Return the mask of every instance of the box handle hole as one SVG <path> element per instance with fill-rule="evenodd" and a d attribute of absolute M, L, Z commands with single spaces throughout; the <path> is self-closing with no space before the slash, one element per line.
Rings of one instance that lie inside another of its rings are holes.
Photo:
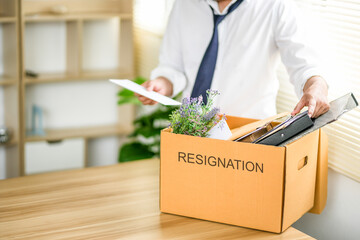
<path fill-rule="evenodd" d="M 308 156 L 305 156 L 305 157 L 301 159 L 298 163 L 298 170 L 300 170 L 306 166 L 308 162 Z"/>

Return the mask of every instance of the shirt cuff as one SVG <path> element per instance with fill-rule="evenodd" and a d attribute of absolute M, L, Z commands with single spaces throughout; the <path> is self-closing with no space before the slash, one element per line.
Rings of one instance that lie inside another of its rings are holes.
<path fill-rule="evenodd" d="M 300 100 L 303 95 L 303 91 L 305 83 L 306 85 L 307 80 L 314 76 L 321 76 L 325 81 L 329 89 L 329 85 L 323 73 L 324 72 L 319 69 L 315 68 L 316 69 L 310 69 L 306 70 L 297 80 L 299 81 L 295 81 L 294 85 L 296 94 Z"/>
<path fill-rule="evenodd" d="M 164 77 L 168 79 L 173 85 L 173 93 L 171 97 L 173 97 L 177 96 L 180 92 L 184 90 L 186 85 L 186 79 L 185 75 L 181 72 L 169 67 L 158 67 L 152 71 L 151 74 L 151 79 L 154 79 L 158 77 Z"/>

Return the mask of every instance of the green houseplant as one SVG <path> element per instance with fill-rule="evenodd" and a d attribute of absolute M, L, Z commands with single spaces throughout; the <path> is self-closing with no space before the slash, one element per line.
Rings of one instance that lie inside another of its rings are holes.
<path fill-rule="evenodd" d="M 160 130 L 169 125 L 168 119 L 170 114 L 174 109 L 174 107 L 169 107 L 158 104 L 155 110 L 147 114 L 143 114 L 135 119 L 133 123 L 134 125 L 134 130 L 128 137 L 128 142 L 123 145 L 122 146 L 119 151 L 119 162 L 124 162 L 143 159 L 157 157 L 159 157 L 160 151 Z M 123 89 L 118 92 L 118 105 L 129 104 L 133 104 L 141 106 L 141 102 L 137 98 L 131 90 Z M 144 83 L 147 79 L 140 77 L 134 79 L 134 83 L 140 84 Z"/>

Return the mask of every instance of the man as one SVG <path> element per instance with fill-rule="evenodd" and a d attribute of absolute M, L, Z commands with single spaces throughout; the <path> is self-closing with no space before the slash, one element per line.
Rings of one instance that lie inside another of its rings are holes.
<path fill-rule="evenodd" d="M 183 96 L 191 96 L 196 97 L 199 93 L 204 96 L 205 88 L 217 89 L 221 93 L 216 103 L 225 114 L 259 119 L 271 116 L 276 114 L 276 97 L 278 89 L 278 81 L 275 74 L 279 54 L 287 69 L 292 83 L 300 100 L 291 114 L 297 114 L 303 107 L 308 106 L 308 112 L 311 117 L 317 117 L 329 109 L 327 97 L 327 84 L 321 76 L 322 72 L 320 68 L 318 59 L 305 37 L 306 30 L 292 1 L 287 0 L 176 0 L 168 24 L 161 48 L 159 65 L 151 74 L 151 80 L 143 84 L 147 89 L 156 91 L 167 96 L 174 96 L 183 90 Z M 142 96 L 138 96 L 143 104 L 155 104 L 155 102 Z"/>

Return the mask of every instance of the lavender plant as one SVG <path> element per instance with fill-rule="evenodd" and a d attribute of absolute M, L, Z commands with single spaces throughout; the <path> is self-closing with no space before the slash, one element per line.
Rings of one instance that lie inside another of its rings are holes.
<path fill-rule="evenodd" d="M 170 115 L 170 127 L 172 128 L 172 132 L 177 134 L 181 134 L 204 137 L 208 137 L 208 131 L 214 126 L 221 120 L 221 116 L 219 116 L 220 109 L 217 107 L 213 107 L 214 98 L 220 94 L 218 90 L 206 90 L 207 97 L 207 101 L 206 105 L 203 101 L 202 95 L 196 98 L 191 98 L 187 97 L 182 100 L 182 105 L 177 109 L 173 111 Z"/>

